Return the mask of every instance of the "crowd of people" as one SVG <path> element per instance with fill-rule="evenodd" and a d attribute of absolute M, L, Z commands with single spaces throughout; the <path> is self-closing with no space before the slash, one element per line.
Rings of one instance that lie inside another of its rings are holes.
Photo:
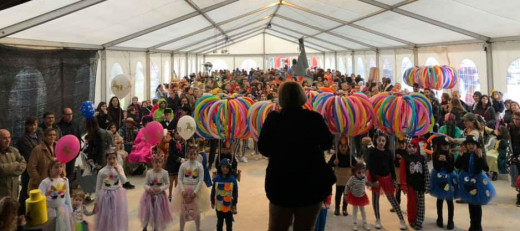
<path fill-rule="evenodd" d="M 29 115 L 25 122 L 25 134 L 17 142 L 11 142 L 10 133 L 4 129 L 0 130 L 0 225 L 0 230 L 13 230 L 24 218 L 13 213 L 19 205 L 18 215 L 25 215 L 25 203 L 30 190 L 37 189 L 46 197 L 49 217 L 56 218 L 56 230 L 128 230 L 128 215 L 125 189 L 135 189 L 126 176 L 147 174 L 139 213 L 144 228 L 163 229 L 173 220 L 173 214 L 180 214 L 180 230 L 184 229 L 185 222 L 194 220 L 198 231 L 200 227 L 200 214 L 212 207 L 217 213 L 217 230 L 232 229 L 233 214 L 237 213 L 239 171 L 237 162 L 247 162 L 246 153 L 248 149 L 269 159 L 266 178 L 266 193 L 270 203 L 269 230 L 285 230 L 296 211 L 288 212 L 287 208 L 307 207 L 294 221 L 294 228 L 323 230 L 325 226 L 323 215 L 318 216 L 318 210 L 329 207 L 332 184 L 336 183 L 334 215 L 348 216 L 347 204 L 353 205 L 354 227 L 358 229 L 357 212 L 361 211 L 363 228 L 369 229 L 364 208 L 370 203 L 365 192 L 365 184 L 372 187 L 372 204 L 376 218 L 375 228 L 381 228 L 379 196 L 385 194 L 398 218 L 402 229 L 407 227 L 400 206 L 402 191 L 408 195 L 408 223 L 413 229 L 421 230 L 424 219 L 424 193 L 430 193 L 437 198 L 438 227 L 443 227 L 442 205 L 445 200 L 449 206 L 447 229 L 454 229 L 453 200 L 460 196 L 462 203 L 468 203 L 471 219 L 471 230 L 481 230 L 482 205 L 487 204 L 495 190 L 489 187 L 501 174 L 511 174 L 511 186 L 519 190 L 516 181 L 520 167 L 520 107 L 518 102 L 502 99 L 502 93 L 494 90 L 489 96 L 478 91 L 473 93 L 473 102 L 465 102 L 457 90 L 442 94 L 439 101 L 435 91 L 413 86 L 413 92 L 424 94 L 430 101 L 435 122 L 434 133 L 445 135 L 433 139 L 432 154 L 424 158 L 419 144 L 434 134 L 409 140 L 400 140 L 374 129 L 370 133 L 354 137 L 337 137 L 338 142 L 333 144 L 331 135 L 320 116 L 298 110 L 306 101 L 304 91 L 314 90 L 349 95 L 359 92 L 372 96 L 381 92 L 408 93 L 399 83 L 393 84 L 390 78 L 380 80 L 344 75 L 338 71 L 318 69 L 312 72 L 312 80 L 289 76 L 289 67 L 280 69 L 216 71 L 209 75 L 205 73 L 194 74 L 157 87 L 153 99 L 140 102 L 137 97 L 133 97 L 129 106 L 123 109 L 117 96 L 98 104 L 95 117 L 86 121 L 86 137 L 82 133 L 79 124 L 74 122 L 72 109 L 64 108 L 60 122 L 56 122 L 56 113 L 46 111 L 40 124 L 38 118 Z M 279 101 L 284 109 L 278 114 L 269 115 L 258 143 L 247 140 L 206 140 L 199 137 L 184 140 L 176 130 L 178 121 L 183 115 L 192 115 L 197 100 L 206 94 L 221 95 L 241 95 L 257 101 L 268 100 Z M 55 149 L 57 140 L 64 135 L 73 135 L 86 144 L 77 160 L 63 164 L 56 161 Z M 487 195 L 477 200 L 459 191 L 452 180 L 439 182 L 437 175 L 458 180 L 454 172 L 480 181 L 472 186 L 476 193 Z M 144 126 L 153 121 L 160 122 L 166 131 L 161 142 L 156 147 L 145 142 Z M 300 193 L 303 185 L 301 175 L 306 175 L 323 184 L 304 195 Z M 293 164 L 298 171 L 286 170 L 288 161 L 301 160 L 286 153 L 308 153 L 312 158 Z M 309 159 L 319 163 L 324 153 L 329 153 L 327 164 L 320 165 L 320 173 L 307 168 Z M 82 216 L 96 214 L 95 226 L 86 223 Z M 302 136 L 310 126 L 317 132 L 316 137 Z M 280 181 L 279 173 L 294 177 L 294 182 Z M 87 211 L 84 203 L 95 201 L 94 211 Z M 427 164 L 431 159 L 435 175 L 430 175 Z M 213 166 L 217 169 L 214 177 L 209 173 Z M 291 87 L 282 94 L 285 83 Z M 520 207 L 520 192 L 515 204 Z M 291 131 L 282 127 L 293 126 Z"/>

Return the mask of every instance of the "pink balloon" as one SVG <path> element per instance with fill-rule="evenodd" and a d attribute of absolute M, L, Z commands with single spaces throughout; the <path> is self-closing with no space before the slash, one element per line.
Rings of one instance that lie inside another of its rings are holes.
<path fill-rule="evenodd" d="M 153 121 L 153 122 L 148 123 L 145 128 L 144 133 L 145 141 L 151 145 L 157 145 L 162 139 L 164 134 L 162 125 L 158 122 L 157 121 Z"/>
<path fill-rule="evenodd" d="M 66 163 L 74 159 L 79 153 L 80 147 L 80 143 L 77 137 L 73 135 L 67 135 L 60 138 L 56 145 L 56 149 L 55 151 L 57 160 L 61 163 Z"/>

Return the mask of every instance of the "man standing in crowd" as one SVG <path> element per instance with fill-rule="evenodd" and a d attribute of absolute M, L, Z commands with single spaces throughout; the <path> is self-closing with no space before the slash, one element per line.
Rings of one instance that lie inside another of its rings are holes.
<path fill-rule="evenodd" d="M 16 200 L 18 199 L 19 187 L 19 177 L 23 172 L 26 168 L 26 162 L 23 156 L 19 152 L 17 148 L 11 147 L 11 136 L 9 131 L 5 129 L 0 129 L 0 198 L 5 196 L 9 196 Z"/>
<path fill-rule="evenodd" d="M 81 132 L 78 124 L 73 121 L 73 112 L 71 108 L 65 108 L 63 111 L 63 116 L 61 120 L 57 125 L 61 131 L 63 136 L 68 135 L 73 135 L 77 137 L 80 142 L 81 142 Z M 74 181 L 75 177 L 74 176 L 74 169 L 76 157 L 66 164 L 66 174 L 68 177 L 70 181 Z"/>
<path fill-rule="evenodd" d="M 460 97 L 461 97 L 460 92 L 457 90 L 453 90 L 452 94 L 452 98 L 459 100 L 463 107 L 466 111 L 466 112 L 470 112 L 472 111 L 464 101 L 462 101 Z"/>
<path fill-rule="evenodd" d="M 57 139 L 58 141 L 60 137 L 61 139 L 62 133 L 60 129 L 55 123 L 55 114 L 52 112 L 45 112 L 43 116 L 43 122 L 39 125 L 38 134 L 41 137 L 43 137 L 43 131 L 47 128 L 53 128 L 56 130 L 57 134 L 56 140 Z"/>

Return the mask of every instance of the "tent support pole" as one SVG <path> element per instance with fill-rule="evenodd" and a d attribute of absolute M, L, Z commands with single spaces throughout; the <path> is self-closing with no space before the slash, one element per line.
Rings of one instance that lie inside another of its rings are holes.
<path fill-rule="evenodd" d="M 419 64 L 418 52 L 418 48 L 416 47 L 414 47 L 413 50 L 414 62 L 414 66 L 418 66 Z"/>
<path fill-rule="evenodd" d="M 150 99 L 153 97 L 150 97 L 151 91 L 150 93 L 151 83 L 150 73 L 151 69 L 150 67 L 151 65 L 150 52 L 146 52 L 146 64 L 145 81 L 145 91 L 146 97 L 144 98 Z"/>
<path fill-rule="evenodd" d="M 486 56 L 487 74 L 487 78 L 488 92 L 494 89 L 493 72 L 493 65 L 492 48 L 492 44 L 489 42 L 488 41 L 485 45 Z"/>
<path fill-rule="evenodd" d="M 101 98 L 102 100 L 106 100 L 107 98 L 107 77 L 106 79 L 107 73 L 107 65 L 106 50 L 104 49 L 100 51 L 101 57 L 100 65 L 101 63 L 101 80 L 100 78 L 101 84 Z"/>

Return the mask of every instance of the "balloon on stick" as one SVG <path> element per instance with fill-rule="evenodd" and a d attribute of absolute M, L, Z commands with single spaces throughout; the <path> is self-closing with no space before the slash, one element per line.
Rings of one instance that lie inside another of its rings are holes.
<path fill-rule="evenodd" d="M 80 148 L 80 143 L 77 137 L 73 135 L 68 135 L 61 137 L 56 144 L 55 155 L 56 153 L 56 159 L 61 163 L 67 163 L 72 160 L 78 155 Z"/>
<path fill-rule="evenodd" d="M 91 101 L 86 101 L 82 103 L 80 109 L 82 115 L 87 119 L 91 119 L 93 118 L 95 114 L 95 110 L 94 105 Z"/>
<path fill-rule="evenodd" d="M 184 115 L 186 116 L 181 117 L 178 122 L 177 125 L 177 131 L 181 137 L 185 140 L 187 140 L 191 138 L 195 132 L 196 128 L 196 124 L 194 118 L 188 115 Z"/>

